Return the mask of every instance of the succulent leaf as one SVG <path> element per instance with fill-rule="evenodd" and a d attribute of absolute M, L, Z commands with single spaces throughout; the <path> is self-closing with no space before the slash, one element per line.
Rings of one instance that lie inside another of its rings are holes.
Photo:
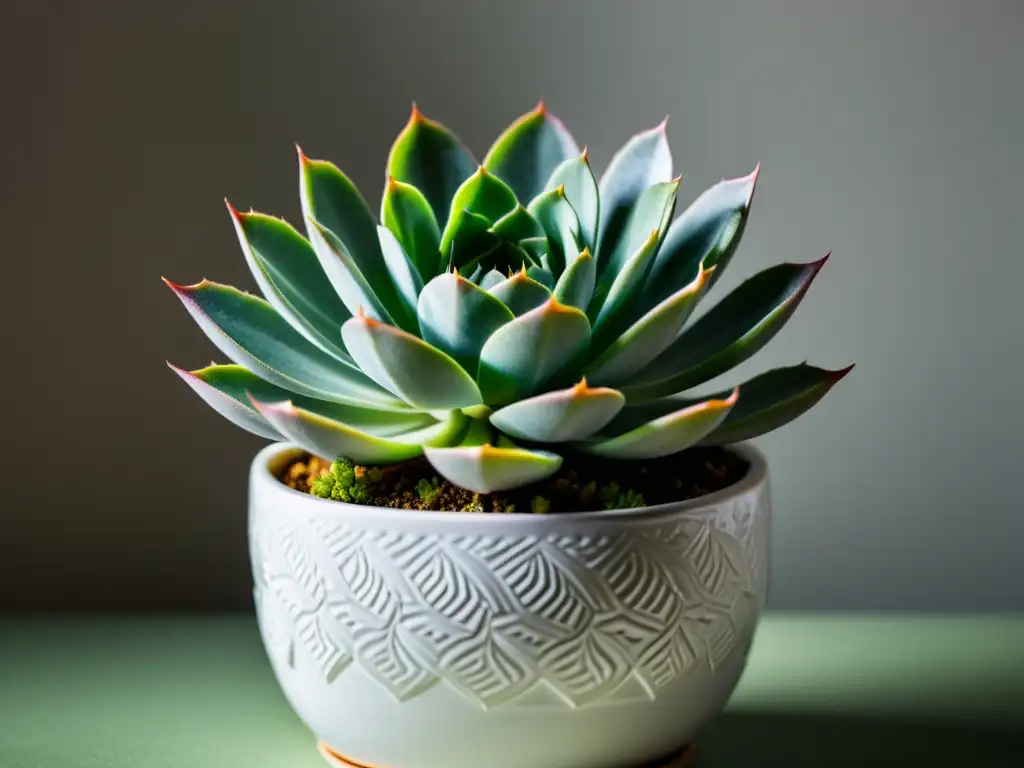
<path fill-rule="evenodd" d="M 368 205 L 351 180 L 333 164 L 326 161 L 309 159 L 299 149 L 301 202 L 304 219 L 307 223 L 307 233 L 311 241 L 315 238 L 308 221 L 315 220 L 323 228 L 331 231 L 344 246 L 351 259 L 368 282 L 373 286 L 374 292 L 385 308 L 397 319 L 400 315 L 400 301 L 380 249 L 376 229 L 377 223 Z"/>
<path fill-rule="evenodd" d="M 565 365 L 566 361 L 574 358 L 587 348 L 590 338 L 590 325 L 584 313 L 575 308 L 564 305 L 552 298 L 542 305 L 519 316 L 494 332 L 482 348 L 477 379 L 486 403 L 490 405 L 503 405 L 535 393 L 540 386 Z"/>
<path fill-rule="evenodd" d="M 240 365 L 212 365 L 205 368 L 189 372 L 171 366 L 200 396 L 229 419 L 240 408 L 273 430 L 252 406 L 250 397 L 265 402 L 290 401 L 301 408 L 382 437 L 387 437 L 422 429 L 437 422 L 430 414 L 408 410 L 392 410 L 381 407 L 364 407 L 315 399 L 296 394 L 261 379 Z M 221 409 L 221 404 L 232 408 L 232 414 Z M 275 431 L 275 439 L 283 439 Z"/>
<path fill-rule="evenodd" d="M 616 240 L 603 242 L 598 255 L 598 295 L 605 293 L 629 260 L 648 240 L 652 230 L 658 230 L 656 248 L 661 244 L 672 219 L 679 185 L 679 178 L 668 182 L 653 185 L 638 196 Z"/>
<path fill-rule="evenodd" d="M 483 164 L 487 169 L 507 182 L 520 200 L 531 200 L 541 192 L 552 173 L 562 162 L 579 154 L 578 146 L 562 122 L 548 112 L 542 102 L 535 109 L 519 117 L 499 136 L 486 155 Z"/>
<path fill-rule="evenodd" d="M 547 256 L 549 249 L 549 242 L 546 235 L 542 237 L 524 238 L 518 243 L 518 247 L 526 253 L 531 261 L 526 266 L 539 266 L 547 260 Z"/>
<path fill-rule="evenodd" d="M 722 423 L 739 398 L 738 387 L 725 399 L 709 399 L 666 414 L 615 437 L 580 443 L 578 447 L 585 452 L 610 458 L 625 459 L 640 459 L 655 458 L 672 454 L 695 445 Z"/>
<path fill-rule="evenodd" d="M 311 241 L 327 277 L 351 316 L 362 312 L 382 322 L 394 323 L 395 321 L 353 259 L 344 243 L 331 231 L 315 220 L 308 220 L 308 227 L 311 237 Z"/>
<path fill-rule="evenodd" d="M 478 284 L 483 290 L 488 291 L 492 288 L 505 281 L 506 277 L 496 270 L 492 269 L 483 275 L 480 279 Z"/>
<path fill-rule="evenodd" d="M 515 243 L 527 238 L 546 237 L 546 233 L 537 220 L 518 202 L 514 209 L 503 216 L 495 222 L 492 228 L 492 232 L 504 240 Z"/>
<path fill-rule="evenodd" d="M 362 464 L 386 464 L 411 459 L 423 454 L 424 446 L 432 444 L 446 445 L 454 442 L 465 428 L 468 418 L 457 411 L 452 411 L 448 419 L 436 422 L 431 426 L 389 437 L 381 437 L 324 416 L 319 415 L 298 407 L 289 401 L 265 403 L 250 397 L 254 407 L 264 418 L 289 439 L 317 456 L 328 458 L 342 455 Z"/>
<path fill-rule="evenodd" d="M 584 379 L 574 387 L 548 392 L 510 404 L 492 413 L 490 419 L 492 424 L 512 437 L 539 442 L 566 442 L 587 438 L 601 430 L 623 407 L 625 400 L 622 394 L 613 389 L 589 387 Z"/>
<path fill-rule="evenodd" d="M 422 279 L 426 282 L 438 273 L 440 261 L 440 228 L 428 201 L 416 187 L 389 177 L 382 200 L 380 220 L 395 236 L 412 261 L 416 264 Z"/>
<path fill-rule="evenodd" d="M 428 460 L 438 473 L 451 482 L 476 493 L 487 494 L 518 487 L 545 479 L 557 472 L 561 465 L 563 458 L 553 453 L 514 447 L 495 447 L 489 444 L 484 445 L 446 448 L 426 448 L 424 452 Z"/>
<path fill-rule="evenodd" d="M 750 357 L 767 344 L 793 314 L 814 278 L 827 261 L 827 257 L 809 264 L 781 264 L 762 271 L 747 280 L 699 319 L 649 365 L 629 379 L 622 389 L 631 400 L 641 401 L 676 393 L 699 385 L 727 371 Z"/>
<path fill-rule="evenodd" d="M 645 284 L 645 310 L 664 300 L 679 286 L 693 279 L 701 265 L 716 268 L 710 285 L 720 277 L 739 244 L 746 225 L 759 172 L 759 166 L 749 176 L 720 182 L 703 193 L 678 217 L 672 222 Z"/>
<path fill-rule="evenodd" d="M 600 202 L 598 186 L 589 163 L 586 150 L 579 156 L 567 159 L 553 171 L 544 191 L 554 190 L 560 187 L 564 188 L 566 197 L 574 210 L 579 221 L 582 245 L 592 252 L 596 252 L 597 236 L 600 208 Z"/>
<path fill-rule="evenodd" d="M 471 271 L 500 246 L 502 242 L 490 230 L 491 222 L 483 216 L 464 210 L 455 220 L 455 225 L 450 232 L 451 238 L 445 246 L 442 261 L 448 269 L 456 268 L 465 271 Z"/>
<path fill-rule="evenodd" d="M 414 105 L 408 122 L 396 139 L 390 151 L 387 163 L 387 174 L 399 181 L 412 185 L 421 191 L 433 210 L 436 221 L 442 229 L 447 222 L 451 201 L 462 182 L 475 172 L 478 166 L 472 155 L 451 131 L 439 123 L 424 117 Z"/>
<path fill-rule="evenodd" d="M 741 385 L 742 396 L 739 402 L 722 423 L 701 441 L 704 445 L 725 445 L 749 440 L 776 429 L 792 421 L 815 405 L 828 393 L 831 388 L 849 373 L 853 366 L 836 371 L 832 371 L 803 364 L 795 366 L 776 369 L 760 375 Z"/>
<path fill-rule="evenodd" d="M 666 133 L 667 119 L 655 127 L 635 135 L 615 154 L 599 182 L 600 214 L 599 222 L 597 255 L 600 270 L 607 261 L 606 257 L 615 247 L 636 203 L 644 192 L 654 185 L 666 183 L 673 179 L 672 159 Z M 626 249 L 626 256 L 634 250 Z"/>
<path fill-rule="evenodd" d="M 475 214 L 487 221 L 488 228 L 515 209 L 518 204 L 515 194 L 505 183 L 481 166 L 460 186 L 452 200 L 449 218 L 441 236 L 440 246 L 442 254 L 448 252 L 452 241 L 461 227 L 461 219 L 468 214 Z"/>
<path fill-rule="evenodd" d="M 539 223 L 547 234 L 549 267 L 556 278 L 561 275 L 566 263 L 566 254 L 575 255 L 582 249 L 579 220 L 567 198 L 563 186 L 541 194 L 532 200 L 526 209 Z"/>
<path fill-rule="evenodd" d="M 424 410 L 454 409 L 483 403 L 480 392 L 472 377 L 451 357 L 415 336 L 392 326 L 383 324 L 364 316 L 352 317 L 342 328 L 342 334 L 351 355 L 366 374 L 407 403 Z"/>
<path fill-rule="evenodd" d="M 596 279 L 596 263 L 589 250 L 585 248 L 577 257 L 570 262 L 554 287 L 553 294 L 558 301 L 585 311 L 592 297 Z"/>
<path fill-rule="evenodd" d="M 284 440 L 283 436 L 275 429 L 247 402 L 230 395 L 208 382 L 202 371 L 189 372 L 168 363 L 169 367 L 212 408 L 237 426 L 255 435 L 273 440 Z M 246 373 L 257 381 L 262 381 L 240 366 L 218 366 L 235 368 Z"/>
<path fill-rule="evenodd" d="M 392 276 L 400 299 L 404 305 L 406 315 L 416 316 L 418 297 L 423 288 L 424 284 L 417 267 L 409 257 L 396 237 L 390 230 L 382 226 L 378 226 L 377 230 L 384 260 Z"/>
<path fill-rule="evenodd" d="M 227 357 L 267 381 L 293 392 L 315 398 L 361 405 L 374 404 L 401 408 L 405 406 L 357 368 L 327 354 L 300 335 L 266 301 L 231 287 L 205 281 L 192 286 L 182 286 L 166 281 L 207 336 Z"/>
<path fill-rule="evenodd" d="M 491 293 L 456 274 L 447 273 L 436 276 L 420 293 L 418 312 L 422 339 L 428 343 L 449 355 L 467 371 L 476 374 L 481 348 L 494 331 L 514 318 L 513 312 Z"/>
<path fill-rule="evenodd" d="M 351 363 L 337 332 L 338 327 L 351 315 L 330 284 L 310 243 L 290 225 L 283 220 L 257 213 L 241 213 L 227 203 L 243 253 L 260 290 L 273 308 L 304 336 L 323 350 Z"/>
<path fill-rule="evenodd" d="M 526 273 L 528 277 L 541 284 L 550 291 L 553 291 L 556 284 L 556 280 L 551 270 L 546 267 L 540 266 L 532 266 L 527 268 Z"/>
<path fill-rule="evenodd" d="M 694 280 L 650 310 L 602 349 L 595 339 L 591 349 L 599 355 L 585 368 L 585 373 L 593 381 L 605 384 L 616 384 L 645 367 L 673 342 L 705 292 L 713 269 L 700 268 Z"/>
<path fill-rule="evenodd" d="M 537 308 L 552 298 L 551 290 L 530 277 L 525 269 L 523 269 L 489 289 L 489 293 L 497 298 L 509 308 L 515 316 L 519 316 Z"/>
<path fill-rule="evenodd" d="M 636 301 L 657 251 L 659 239 L 659 231 L 654 229 L 616 275 L 608 290 L 607 294 L 595 296 L 587 314 L 594 317 L 592 349 L 598 350 L 606 347 L 628 327 L 628 314 L 632 302 Z"/>

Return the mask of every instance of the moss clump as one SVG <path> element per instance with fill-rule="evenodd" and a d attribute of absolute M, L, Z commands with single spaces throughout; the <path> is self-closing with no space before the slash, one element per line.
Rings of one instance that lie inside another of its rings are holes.
<path fill-rule="evenodd" d="M 535 514 L 545 514 L 551 511 L 551 502 L 543 496 L 538 495 L 538 496 L 533 497 L 530 504 L 531 512 Z"/>
<path fill-rule="evenodd" d="M 378 468 L 367 468 L 355 465 L 350 459 L 339 457 L 331 464 L 329 472 L 316 479 L 311 485 L 310 490 L 312 494 L 321 498 L 357 504 L 371 504 L 375 495 L 374 490 L 383 478 L 383 472 Z"/>

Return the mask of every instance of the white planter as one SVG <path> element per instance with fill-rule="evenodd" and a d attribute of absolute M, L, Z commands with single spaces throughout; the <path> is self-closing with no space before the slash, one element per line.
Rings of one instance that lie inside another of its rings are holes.
<path fill-rule="evenodd" d="M 639 765 L 679 749 L 723 707 L 741 674 L 767 590 L 770 530 L 769 486 L 764 456 L 748 446 L 734 449 L 752 464 L 745 478 L 726 490 L 694 500 L 633 510 L 560 515 L 449 513 L 379 509 L 321 500 L 287 488 L 272 474 L 298 452 L 288 445 L 271 445 L 256 456 L 251 471 L 250 541 L 259 627 L 276 676 L 295 712 L 328 747 L 357 763 L 390 768 L 614 768 Z"/>

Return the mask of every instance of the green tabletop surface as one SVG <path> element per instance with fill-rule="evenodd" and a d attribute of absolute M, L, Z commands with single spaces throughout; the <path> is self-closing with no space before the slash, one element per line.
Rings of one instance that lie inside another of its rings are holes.
<path fill-rule="evenodd" d="M 1024 618 L 770 614 L 761 622 L 747 670 L 727 709 L 697 740 L 697 768 L 800 766 L 947 766 L 1024 768 Z M 289 709 L 272 676 L 252 616 L 104 618 L 8 617 L 0 620 L 0 768 L 324 768 L 311 735 Z"/>

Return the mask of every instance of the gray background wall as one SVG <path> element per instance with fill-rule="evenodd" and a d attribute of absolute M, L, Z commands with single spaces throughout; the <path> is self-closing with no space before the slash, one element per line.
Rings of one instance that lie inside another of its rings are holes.
<path fill-rule="evenodd" d="M 761 441 L 774 464 L 777 511 L 773 605 L 780 608 L 1024 610 L 1024 514 L 1018 474 L 1024 450 L 1020 309 L 1024 258 L 1017 233 L 1024 164 L 1024 6 L 1011 0 L 739 2 L 393 1 L 264 0 L 157 3 L 98 1 L 4 4 L 0 34 L 4 67 L 2 292 L 4 469 L 0 474 L 0 604 L 9 608 L 244 609 L 249 602 L 243 493 L 247 461 L 260 444 L 208 411 L 163 365 L 164 358 L 195 368 L 215 354 L 158 277 L 189 283 L 204 276 L 252 288 L 221 199 L 299 219 L 293 142 L 344 167 L 376 204 L 386 152 L 415 98 L 426 113 L 451 124 L 480 155 L 501 128 L 541 97 L 570 125 L 600 168 L 625 138 L 671 114 L 670 135 L 687 202 L 719 177 L 743 174 L 761 159 L 764 172 L 744 246 L 718 292 L 770 263 L 835 255 L 786 331 L 738 375 L 802 360 L 859 367 L 809 417 Z"/>

